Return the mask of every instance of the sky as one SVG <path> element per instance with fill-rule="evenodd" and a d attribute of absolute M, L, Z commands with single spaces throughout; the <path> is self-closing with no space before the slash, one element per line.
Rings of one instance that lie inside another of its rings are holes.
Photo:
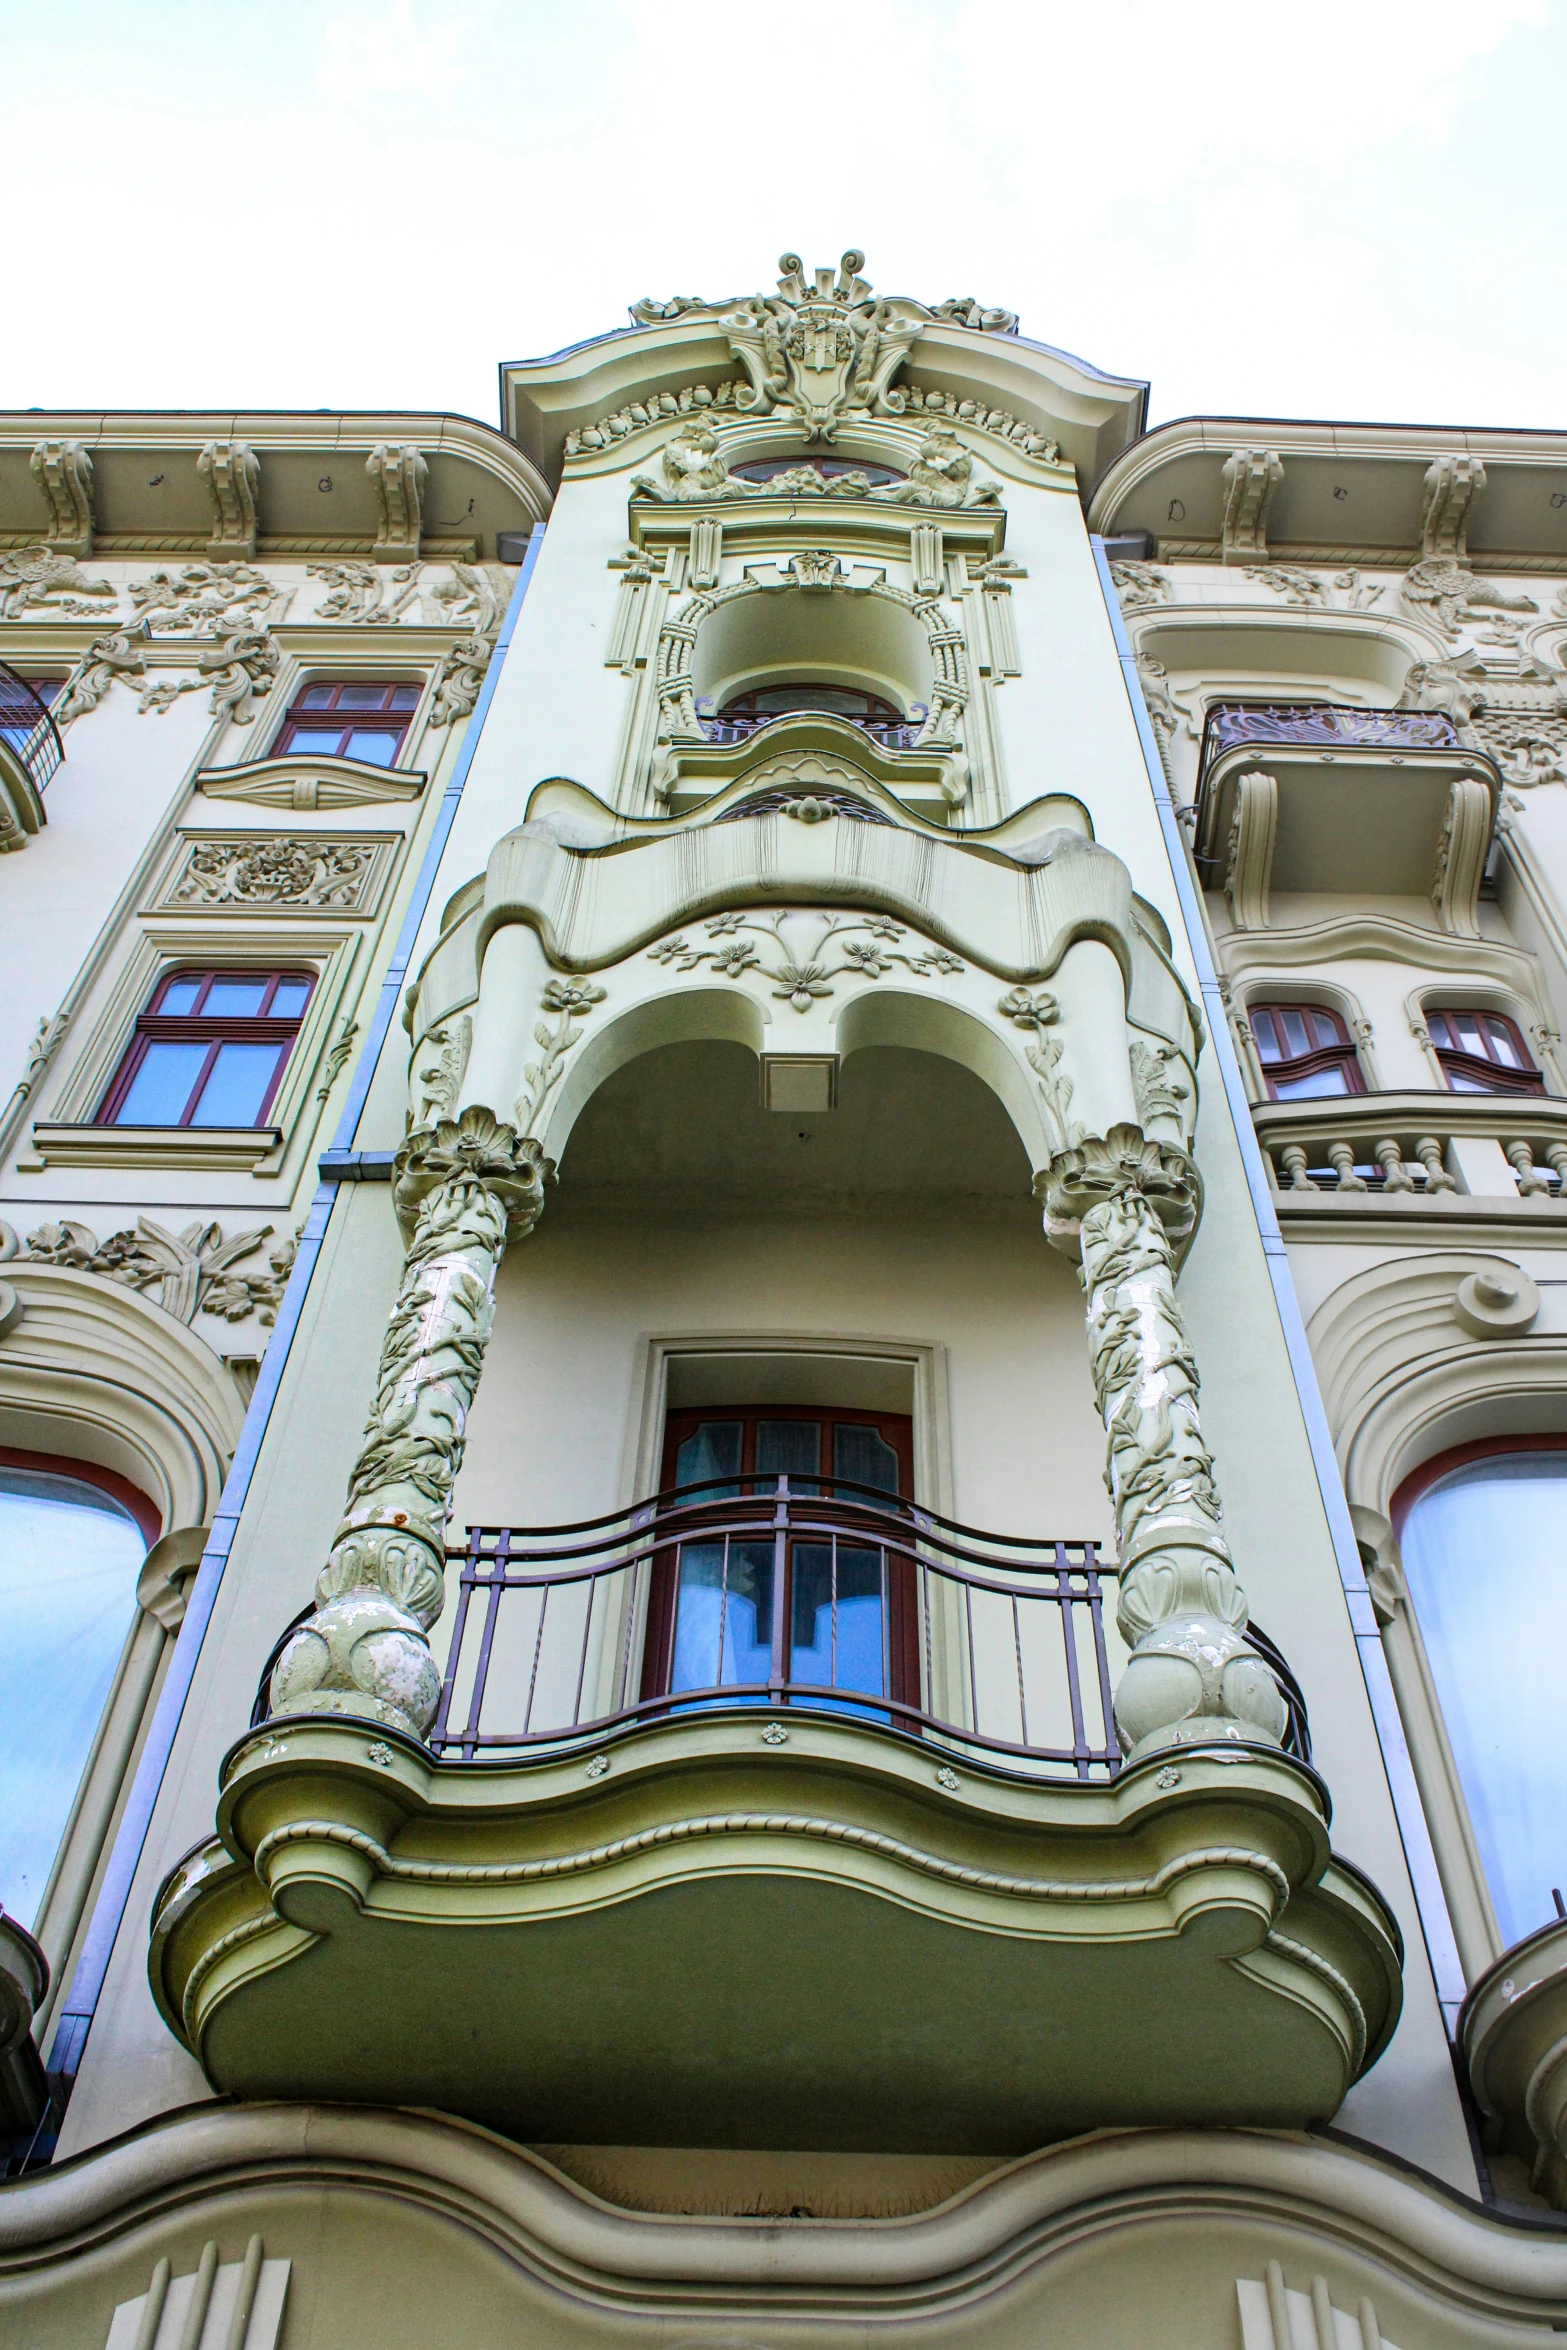
<path fill-rule="evenodd" d="M 790 0 L 787 8 L 679 6 L 659 0 L 0 0 L 0 86 L 9 90 L 3 171 L 12 269 L 0 338 L 0 407 L 408 408 L 497 418 L 497 368 L 622 326 L 636 296 L 771 290 L 785 248 L 814 266 L 857 246 L 878 293 L 976 297 L 1020 312 L 1024 333 L 1152 386 L 1151 421 L 1192 413 L 1543 427 L 1567 425 L 1567 304 L 1562 301 L 1567 0 L 1073 0 Z"/>

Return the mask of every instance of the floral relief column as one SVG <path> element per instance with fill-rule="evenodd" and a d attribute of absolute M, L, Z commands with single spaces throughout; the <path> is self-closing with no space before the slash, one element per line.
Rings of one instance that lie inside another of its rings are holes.
<path fill-rule="evenodd" d="M 317 1610 L 283 1649 L 271 1683 L 271 1713 L 357 1715 L 422 1739 L 435 1715 L 441 1681 L 426 1636 L 443 1607 L 445 1526 L 463 1450 L 465 1425 L 492 1326 L 494 1277 L 508 1242 L 530 1233 L 543 1207 L 541 1147 L 478 1106 L 410 1134 L 393 1162 L 394 1197 L 405 1233 L 412 1228 L 402 1280 L 383 1344 L 377 1391 L 331 1553 L 316 1583 Z"/>
<path fill-rule="evenodd" d="M 1108 1445 L 1105 1479 L 1114 1507 L 1120 1555 L 1118 1627 L 1133 1652 L 1113 1698 L 1121 1749 L 1135 1759 L 1170 1746 L 1231 1741 L 1279 1745 L 1288 1717 L 1271 1669 L 1245 1643 L 1248 1607 L 1223 1535 L 1220 1499 L 1200 1426 L 1198 1373 L 1176 1299 L 1173 1247 L 1193 1232 L 1201 1205 L 1198 1175 L 1187 1154 L 1124 1123 L 1059 1153 L 1036 1179 L 1049 1239 L 1080 1257 L 1092 1377 Z"/>

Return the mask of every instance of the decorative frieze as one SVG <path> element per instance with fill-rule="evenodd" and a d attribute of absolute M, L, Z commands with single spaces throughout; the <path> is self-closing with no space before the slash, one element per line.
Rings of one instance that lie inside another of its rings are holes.
<path fill-rule="evenodd" d="M 434 1716 L 441 1686 L 426 1634 L 443 1607 L 446 1521 L 464 1447 L 466 1421 L 492 1327 L 494 1277 L 507 1243 L 532 1231 L 544 1204 L 541 1149 L 480 1106 L 411 1134 L 394 1160 L 394 1200 L 410 1240 L 403 1275 L 383 1344 L 377 1389 L 337 1536 L 316 1586 L 317 1612 L 290 1638 L 272 1678 L 272 1715 L 356 1715 L 422 1738 Z"/>
<path fill-rule="evenodd" d="M 264 834 L 187 836 L 180 859 L 158 902 L 160 910 L 185 912 L 197 908 L 231 911 L 372 913 L 395 843 L 390 836 L 356 839 L 312 833 L 302 835 Z"/>
<path fill-rule="evenodd" d="M 867 473 L 851 471 L 829 477 L 805 465 L 758 483 L 731 474 L 714 430 L 700 421 L 684 424 L 661 451 L 660 476 L 634 475 L 631 497 L 667 503 L 764 498 L 857 498 L 879 503 L 949 509 L 993 505 L 999 502 L 999 484 L 974 477 L 973 455 L 949 430 L 937 430 L 922 441 L 906 478 L 873 486 Z"/>
<path fill-rule="evenodd" d="M 15 620 L 31 609 L 53 618 L 105 618 L 104 604 L 117 601 L 117 590 L 110 582 L 89 580 L 81 570 L 75 556 L 57 546 L 38 545 L 0 551 L 0 620 Z"/>
<path fill-rule="evenodd" d="M 771 994 L 802 1014 L 817 1000 L 833 996 L 835 980 L 847 974 L 875 980 L 900 965 L 919 977 L 962 973 L 963 961 L 944 949 L 922 941 L 910 948 L 904 929 L 887 919 L 792 909 L 768 914 L 725 913 L 705 923 L 709 944 L 696 947 L 678 932 L 649 950 L 650 958 L 684 974 L 704 964 L 721 976 L 738 980 L 752 971 L 772 983 Z"/>
<path fill-rule="evenodd" d="M 1168 602 L 1171 590 L 1170 574 L 1150 563 L 1139 561 L 1117 561 L 1110 564 L 1112 582 L 1124 611 L 1148 610 Z"/>
<path fill-rule="evenodd" d="M 90 452 L 75 439 L 42 439 L 32 451 L 29 467 L 49 508 L 47 543 L 56 553 L 84 559 L 92 554 L 94 530 L 93 497 L 93 466 Z"/>
<path fill-rule="evenodd" d="M 418 562 L 408 562 L 393 569 L 389 580 L 376 562 L 357 560 L 308 564 L 306 574 L 328 583 L 315 617 L 328 621 L 342 621 L 351 625 L 379 627 L 396 625 L 418 597 Z M 401 591 L 388 597 L 389 586 Z"/>
<path fill-rule="evenodd" d="M 1423 557 L 1405 573 L 1400 590 L 1407 606 L 1419 616 L 1432 620 L 1445 636 L 1456 640 L 1466 623 L 1493 614 L 1538 612 L 1537 602 L 1526 595 L 1512 595 L 1478 578 L 1464 564 L 1450 556 Z M 1517 624 L 1499 623 L 1508 636 L 1517 634 Z"/>
<path fill-rule="evenodd" d="M 213 561 L 247 561 L 255 556 L 257 544 L 260 462 L 254 451 L 242 440 L 207 441 L 199 453 L 195 464 L 211 501 L 213 524 L 207 552 Z"/>
<path fill-rule="evenodd" d="M 534 1042 L 541 1058 L 524 1066 L 522 1090 L 513 1115 L 519 1133 L 535 1135 L 548 1102 L 563 1076 L 565 1059 L 581 1038 L 583 1018 L 606 1000 L 606 989 L 582 978 L 558 976 L 546 983 L 541 1000 L 542 1017 L 534 1027 Z"/>
<path fill-rule="evenodd" d="M 133 1230 L 123 1229 L 100 1241 L 88 1226 L 70 1219 L 45 1224 L 28 1235 L 25 1248 L 0 1251 L 26 1261 L 58 1265 L 91 1272 L 147 1295 L 176 1319 L 188 1325 L 203 1314 L 235 1323 L 257 1312 L 262 1325 L 271 1326 L 293 1265 L 298 1241 L 290 1235 L 273 1242 L 264 1274 L 234 1272 L 233 1268 L 256 1251 L 275 1229 L 270 1223 L 224 1238 L 219 1223 L 196 1220 L 176 1235 L 144 1215 Z M 0 1225 L 0 1241 L 8 1229 Z"/>
<path fill-rule="evenodd" d="M 154 635 L 177 633 L 228 635 L 244 630 L 264 629 L 275 601 L 281 601 L 274 583 L 248 560 L 193 562 L 176 570 L 160 566 L 128 586 L 131 601 L 137 616 Z"/>

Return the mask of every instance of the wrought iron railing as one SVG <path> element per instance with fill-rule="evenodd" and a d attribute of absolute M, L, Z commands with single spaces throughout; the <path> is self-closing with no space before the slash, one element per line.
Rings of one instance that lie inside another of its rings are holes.
<path fill-rule="evenodd" d="M 775 712 L 766 714 L 721 717 L 698 714 L 704 740 L 714 745 L 725 746 L 743 743 L 763 727 L 777 723 L 780 718 L 797 715 L 833 715 L 868 735 L 886 750 L 909 750 L 917 747 L 926 715 L 923 711 L 908 721 L 896 721 L 826 712 Z"/>
<path fill-rule="evenodd" d="M 1113 1614 L 1116 1579 L 1091 1541 L 1045 1543 L 980 1533 L 847 1480 L 751 1478 L 686 1486 L 605 1518 L 554 1528 L 472 1527 L 466 1547 L 447 1554 L 459 1571 L 443 1687 L 428 1743 L 438 1756 L 470 1763 L 548 1749 L 637 1724 L 728 1706 L 829 1711 L 1074 1781 L 1107 1781 L 1121 1766 L 1112 1717 L 1107 1601 Z M 1253 1626 L 1246 1639 L 1277 1673 L 1291 1715 L 1285 1750 L 1310 1761 L 1305 1702 L 1280 1652 Z M 268 1719 L 271 1672 L 296 1625 L 289 1626 L 264 1666 L 252 1724 Z M 679 1609 L 695 1602 L 684 1632 Z"/>
<path fill-rule="evenodd" d="M 1460 740 L 1454 721 L 1444 712 L 1374 709 L 1306 703 L 1224 703 L 1210 705 L 1205 722 L 1201 754 L 1202 769 L 1222 753 L 1242 743 L 1302 744 L 1329 747 L 1460 748 Z"/>
<path fill-rule="evenodd" d="M 28 682 L 0 661 L 0 740 L 20 763 L 39 795 L 64 758 L 60 735 L 48 707 Z"/>

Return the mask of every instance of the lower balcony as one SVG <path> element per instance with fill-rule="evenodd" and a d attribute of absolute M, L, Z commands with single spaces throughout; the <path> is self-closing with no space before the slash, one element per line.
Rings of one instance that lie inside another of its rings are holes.
<path fill-rule="evenodd" d="M 1274 1181 L 1280 1218 L 1320 1217 L 1326 1222 L 1368 1212 L 1381 1223 L 1403 1214 L 1426 1222 L 1470 1218 L 1559 1222 L 1567 1167 L 1567 1100 L 1501 1094 L 1467 1095 L 1433 1090 L 1253 1103 L 1252 1118 Z"/>
<path fill-rule="evenodd" d="M 1014 2153 L 1096 2125 L 1222 2122 L 1293 2128 L 1324 2123 L 1391 2034 L 1401 2000 L 1398 1932 L 1376 1892 L 1329 1851 L 1326 1798 L 1309 1765 L 1304 1708 L 1277 1653 L 1252 1634 L 1292 1693 L 1287 1749 L 1189 1746 L 1125 1769 L 1110 1725 L 1115 1579 L 1091 1546 L 977 1536 L 864 1489 L 749 1479 L 664 1496 L 618 1518 L 560 1530 L 477 1529 L 455 1558 L 446 1686 L 429 1747 L 345 1718 L 258 1719 L 226 1761 L 216 1838 L 172 1871 L 156 1904 L 150 1972 L 162 2010 L 218 2088 L 246 2095 L 431 2105 L 533 2141 Z"/>

